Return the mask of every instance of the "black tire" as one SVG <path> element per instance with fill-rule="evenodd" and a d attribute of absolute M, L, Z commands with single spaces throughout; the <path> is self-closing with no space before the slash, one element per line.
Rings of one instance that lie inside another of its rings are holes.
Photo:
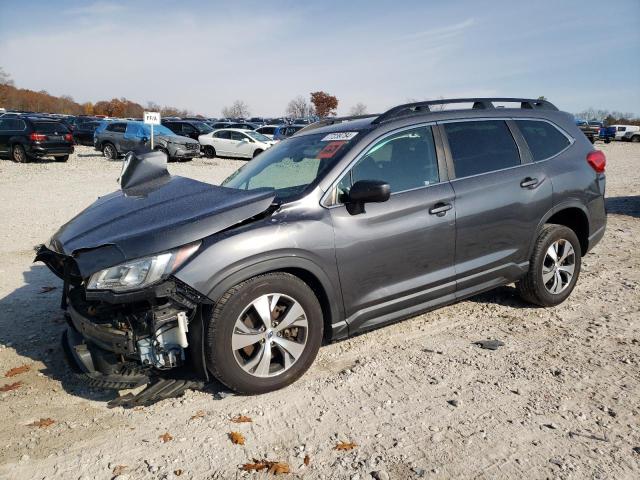
<path fill-rule="evenodd" d="M 106 142 L 108 143 L 104 143 L 102 148 L 104 156 L 109 160 L 116 160 L 118 156 L 117 151 L 115 147 L 112 143 Z"/>
<path fill-rule="evenodd" d="M 58 156 L 54 157 L 55 161 L 58 162 L 67 162 L 69 158 L 69 155 L 66 155 L 62 156 Z"/>
<path fill-rule="evenodd" d="M 609 144 L 611 141 L 611 139 L 609 138 L 607 138 L 604 140 L 605 144 Z"/>
<path fill-rule="evenodd" d="M 640 142 L 640 136 L 638 135 L 636 135 L 631 138 L 631 142 L 636 143 Z"/>
<path fill-rule="evenodd" d="M 263 150 L 261 149 L 256 149 L 253 153 L 253 158 L 257 157 L 259 154 L 263 152 Z"/>
<path fill-rule="evenodd" d="M 579 277 L 581 265 L 581 250 L 580 243 L 574 231 L 562 225 L 546 224 L 542 229 L 536 241 L 530 261 L 529 270 L 523 279 L 516 283 L 517 290 L 522 299 L 533 304 L 545 307 L 555 306 L 563 302 L 571 293 Z M 556 294 L 549 291 L 545 285 L 542 272 L 545 259 L 548 250 L 553 243 L 560 240 L 564 240 L 570 243 L 574 251 L 574 272 L 569 282 L 563 290 Z"/>
<path fill-rule="evenodd" d="M 207 366 L 212 375 L 232 390 L 242 394 L 259 394 L 283 388 L 300 378 L 312 364 L 317 354 L 323 338 L 323 319 L 322 310 L 316 296 L 309 286 L 296 276 L 281 271 L 257 276 L 241 283 L 229 289 L 209 312 L 204 311 L 206 322 L 205 350 Z M 232 345 L 232 337 L 237 320 L 245 309 L 260 296 L 276 292 L 292 297 L 303 308 L 308 324 L 304 349 L 295 362 L 280 374 L 269 377 L 259 377 L 245 371 L 236 360 Z"/>
<path fill-rule="evenodd" d="M 12 148 L 12 160 L 18 163 L 27 163 L 30 159 L 28 155 L 27 155 L 23 145 L 19 144 L 15 144 Z"/>
<path fill-rule="evenodd" d="M 215 158 L 216 154 L 215 148 L 213 146 L 207 145 L 203 147 L 203 149 L 204 155 L 208 158 Z"/>

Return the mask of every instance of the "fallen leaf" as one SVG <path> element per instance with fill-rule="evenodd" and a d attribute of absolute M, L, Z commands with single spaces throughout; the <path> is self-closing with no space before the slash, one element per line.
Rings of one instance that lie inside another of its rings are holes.
<path fill-rule="evenodd" d="M 351 442 L 339 442 L 334 448 L 335 450 L 342 451 L 348 451 L 353 449 L 359 446 L 355 443 Z"/>
<path fill-rule="evenodd" d="M 241 470 L 246 471 L 258 471 L 267 470 L 269 473 L 274 475 L 290 473 L 290 469 L 289 465 L 283 462 L 278 462 L 266 460 L 260 460 L 253 459 L 253 463 L 246 464 L 242 465 Z"/>
<path fill-rule="evenodd" d="M 142 406 L 137 406 L 133 408 L 133 411 L 143 411 L 144 409 L 144 407 Z"/>
<path fill-rule="evenodd" d="M 53 286 L 42 286 L 41 289 L 40 293 L 46 293 L 57 289 L 57 287 Z"/>
<path fill-rule="evenodd" d="M 41 418 L 40 420 L 31 423 L 27 425 L 30 426 L 41 428 L 46 428 L 54 424 L 55 422 L 56 421 L 50 418 Z"/>
<path fill-rule="evenodd" d="M 239 415 L 231 419 L 231 422 L 236 423 L 248 423 L 252 422 L 252 419 L 250 417 L 242 415 Z"/>
<path fill-rule="evenodd" d="M 6 392 L 20 388 L 22 386 L 23 382 L 19 381 L 11 384 L 4 385 L 0 388 L 0 392 Z"/>
<path fill-rule="evenodd" d="M 181 476 L 183 474 L 183 470 L 181 469 L 177 469 L 173 471 L 176 476 Z"/>
<path fill-rule="evenodd" d="M 199 418 L 203 418 L 206 414 L 204 410 L 198 410 L 190 419 L 190 420 L 194 420 Z"/>
<path fill-rule="evenodd" d="M 308 466 L 310 463 L 310 459 L 309 455 L 305 455 L 303 462 L 305 466 Z"/>
<path fill-rule="evenodd" d="M 166 443 L 172 440 L 174 438 L 167 432 L 166 432 L 158 437 L 164 442 L 162 443 Z"/>
<path fill-rule="evenodd" d="M 23 366 L 16 367 L 11 369 L 6 372 L 4 376 L 7 377 L 13 377 L 20 374 L 24 373 L 30 370 L 30 366 L 28 365 L 21 365 Z"/>
<path fill-rule="evenodd" d="M 123 475 L 121 474 L 125 473 L 128 468 L 128 466 L 126 465 L 117 465 L 113 468 L 112 473 L 115 476 Z"/>
<path fill-rule="evenodd" d="M 241 433 L 231 431 L 228 435 L 233 444 L 242 445 L 246 444 L 245 443 L 245 438 Z"/>

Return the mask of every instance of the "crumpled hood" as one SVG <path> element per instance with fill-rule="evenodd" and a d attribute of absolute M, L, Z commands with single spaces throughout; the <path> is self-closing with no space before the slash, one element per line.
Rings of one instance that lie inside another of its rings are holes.
<path fill-rule="evenodd" d="M 60 228 L 52 238 L 48 247 L 58 253 L 74 257 L 82 276 L 87 276 L 97 271 L 128 260 L 162 252 L 204 238 L 261 213 L 268 209 L 274 198 L 273 192 L 262 190 L 247 191 L 216 186 L 180 176 L 161 176 L 138 186 L 135 190 L 122 189 L 102 197 Z"/>

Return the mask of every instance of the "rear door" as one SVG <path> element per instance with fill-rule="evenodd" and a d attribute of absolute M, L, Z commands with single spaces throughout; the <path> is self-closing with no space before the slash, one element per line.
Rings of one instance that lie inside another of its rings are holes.
<path fill-rule="evenodd" d="M 215 131 L 212 136 L 213 144 L 215 149 L 218 154 L 226 155 L 230 155 L 231 149 L 230 131 L 227 130 Z"/>
<path fill-rule="evenodd" d="M 0 118 L 0 154 L 4 156 L 9 154 L 9 119 L 4 119 Z"/>
<path fill-rule="evenodd" d="M 231 153 L 233 156 L 246 158 L 252 156 L 253 144 L 249 137 L 243 133 L 236 131 L 230 131 L 230 139 Z"/>
<path fill-rule="evenodd" d="M 442 122 L 441 126 L 456 204 L 456 219 L 455 262 L 458 296 L 463 297 L 478 290 L 487 289 L 515 280 L 528 269 L 529 246 L 536 233 L 539 221 L 552 208 L 552 185 L 540 166 L 532 162 L 522 138 L 512 122 L 507 119 L 489 119 L 483 120 Z"/>

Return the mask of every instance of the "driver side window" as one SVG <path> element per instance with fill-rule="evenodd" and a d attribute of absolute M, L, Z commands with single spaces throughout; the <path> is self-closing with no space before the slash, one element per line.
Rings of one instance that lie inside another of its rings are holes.
<path fill-rule="evenodd" d="M 417 128 L 406 130 L 387 136 L 375 143 L 341 180 L 337 186 L 337 197 L 338 203 L 344 203 L 352 185 L 356 182 L 362 180 L 380 180 L 389 184 L 392 194 L 427 186 L 439 182 L 438 162 L 431 126 L 423 126 Z"/>

